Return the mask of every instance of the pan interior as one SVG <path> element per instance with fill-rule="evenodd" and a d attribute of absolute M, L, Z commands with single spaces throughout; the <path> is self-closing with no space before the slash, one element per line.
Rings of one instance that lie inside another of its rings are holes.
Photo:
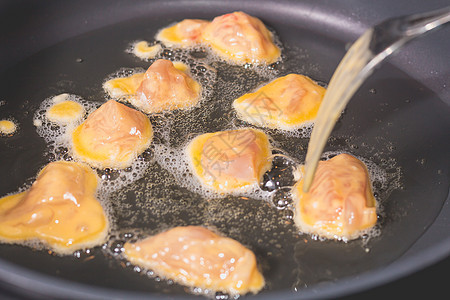
<path fill-rule="evenodd" d="M 383 207 L 379 222 L 382 233 L 375 237 L 348 242 L 321 241 L 298 233 L 286 210 L 277 209 L 270 203 L 256 199 L 243 200 L 239 197 L 209 199 L 180 186 L 172 174 L 155 161 L 150 162 L 143 178 L 114 193 L 110 198 L 114 228 L 107 245 L 66 257 L 51 255 L 44 251 L 16 245 L 0 244 L 0 258 L 31 270 L 76 282 L 128 291 L 186 295 L 186 288 L 147 275 L 124 263 L 113 252 L 132 236 L 144 236 L 178 225 L 204 225 L 213 227 L 223 234 L 239 241 L 254 251 L 268 284 L 263 293 L 282 290 L 298 291 L 325 282 L 336 281 L 392 262 L 408 249 L 434 221 L 446 198 L 448 190 L 448 164 L 444 163 L 450 150 L 447 130 L 450 126 L 449 109 L 426 87 L 391 65 L 384 65 L 355 95 L 333 132 L 326 149 L 330 153 L 347 152 L 366 159 L 381 168 L 392 182 L 373 184 Z M 142 39 L 151 40 L 158 29 L 169 24 L 167 16 L 153 16 L 120 23 L 67 40 L 40 52 L 12 67 L 0 75 L 1 97 L 5 102 L 0 108 L 0 118 L 13 117 L 20 126 L 15 136 L 0 139 L 0 162 L 1 168 L 0 195 L 11 193 L 33 181 L 38 170 L 51 160 L 49 148 L 33 127 L 33 116 L 43 99 L 62 93 L 76 94 L 87 100 L 102 103 L 106 98 L 101 86 L 105 78 L 121 68 L 147 68 L 149 63 L 141 61 L 124 51 L 132 41 Z M 156 125 L 171 121 L 167 143 L 175 149 L 190 139 L 187 133 L 201 133 L 248 126 L 235 118 L 230 105 L 233 99 L 267 81 L 268 75 L 214 61 L 211 65 L 218 72 L 212 95 L 205 102 L 206 110 L 202 108 L 150 118 Z M 275 67 L 278 76 L 294 72 L 307 75 L 319 82 L 327 82 L 345 50 L 345 44 L 325 36 L 321 36 L 305 27 L 293 27 L 280 21 L 270 24 L 283 42 L 284 61 Z M 309 139 L 299 136 L 288 136 L 278 131 L 267 131 L 276 145 L 298 161 L 303 162 Z M 196 16 L 187 14 L 182 16 L 173 16 L 172 21 Z M 167 52 L 167 59 L 176 54 Z"/>

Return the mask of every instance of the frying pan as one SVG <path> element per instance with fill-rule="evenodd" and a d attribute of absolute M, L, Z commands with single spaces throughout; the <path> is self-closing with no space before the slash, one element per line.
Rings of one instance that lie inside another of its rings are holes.
<path fill-rule="evenodd" d="M 170 226 L 207 223 L 227 235 L 240 240 L 255 252 L 269 284 L 257 297 L 261 298 L 304 299 L 342 296 L 386 283 L 419 270 L 448 256 L 450 252 L 450 200 L 449 195 L 450 106 L 449 81 L 450 63 L 448 56 L 450 49 L 449 28 L 445 28 L 408 45 L 381 67 L 357 92 L 333 132 L 327 151 L 347 151 L 386 166 L 392 161 L 401 174 L 397 187 L 384 193 L 380 235 L 364 243 L 360 241 L 345 244 L 329 241 L 316 241 L 307 236 L 296 234 L 295 227 L 284 219 L 283 211 L 255 200 L 241 201 L 232 197 L 206 202 L 173 185 L 142 191 L 154 206 L 148 211 L 132 206 L 137 202 L 146 200 L 135 196 L 132 191 L 146 185 L 133 186 L 125 193 L 114 193 L 113 218 L 119 227 L 141 227 L 144 232 L 151 233 Z M 260 18 L 276 32 L 284 46 L 284 61 L 279 70 L 280 74 L 291 72 L 303 73 L 320 82 L 327 82 L 345 51 L 346 45 L 354 40 L 368 27 L 386 18 L 445 7 L 446 1 L 428 1 L 132 1 L 4 1 L 0 3 L 1 25 L 0 86 L 1 96 L 0 118 L 12 117 L 20 124 L 19 130 L 14 136 L 0 139 L 0 194 L 4 195 L 32 182 L 34 175 L 49 161 L 47 144 L 37 135 L 31 120 L 43 99 L 64 92 L 76 94 L 90 101 L 105 101 L 101 85 L 105 77 L 122 67 L 142 67 L 146 64 L 123 52 L 129 43 L 138 39 L 152 39 L 157 29 L 185 18 L 212 18 L 227 12 L 241 10 Z M 97 248 L 77 256 L 59 257 L 43 251 L 15 245 L 0 245 L 0 274 L 1 288 L 10 295 L 22 297 L 87 298 L 190 298 L 183 287 L 153 278 L 137 272 L 107 251 Z M 300 149 L 307 146 L 307 139 L 298 139 L 293 142 L 281 139 L 279 143 L 293 156 L 301 161 L 305 155 Z M 222 106 L 217 106 L 205 119 L 207 124 L 219 124 Z M 157 163 L 151 165 L 143 180 L 164 171 Z M 238 78 L 225 70 L 218 78 L 232 85 Z M 261 83 L 260 78 L 248 75 L 248 89 Z M 169 209 L 167 213 L 157 208 L 179 206 L 184 209 Z M 122 201 L 131 205 L 129 211 L 123 210 Z M 276 141 L 280 133 L 271 132 Z M 120 233 L 114 242 L 121 243 Z M 162 205 L 160 197 L 168 201 Z"/>

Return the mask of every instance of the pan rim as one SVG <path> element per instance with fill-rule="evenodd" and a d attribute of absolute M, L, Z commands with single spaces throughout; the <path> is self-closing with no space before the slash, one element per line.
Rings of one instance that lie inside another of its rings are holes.
<path fill-rule="evenodd" d="M 269 297 L 271 298 L 277 295 L 289 296 L 308 299 L 319 297 L 345 295 L 380 285 L 405 276 L 424 268 L 442 259 L 450 254 L 450 237 L 444 240 L 416 253 L 406 257 L 402 256 L 387 266 L 381 266 L 358 275 L 341 279 L 336 282 L 329 285 L 320 285 L 320 291 L 315 287 L 307 288 L 298 293 L 294 293 L 291 291 L 285 291 L 281 292 L 277 291 L 259 295 L 262 298 Z M 80 293 L 73 296 L 74 298 L 89 295 L 89 298 L 97 297 L 102 298 L 107 297 L 115 298 L 117 297 L 122 298 L 126 295 L 121 291 L 91 286 L 66 280 L 43 274 L 15 265 L 0 258 L 0 281 L 16 287 L 20 287 L 26 291 L 35 293 L 40 291 L 48 296 L 47 292 L 57 292 L 51 296 L 67 297 L 69 291 Z M 142 298 L 144 295 L 149 298 L 148 294 L 140 293 L 126 292 L 127 298 Z M 21 277 L 26 283 L 20 286 L 16 284 Z M 444 205 L 449 205 L 450 199 L 447 195 Z M 167 296 L 173 298 L 173 296 L 167 295 L 157 295 L 158 298 Z M 177 296 L 177 298 L 192 298 L 188 296 Z M 26 290 L 32 286 L 33 290 Z M 426 235 L 429 229 L 422 235 Z M 337 283 L 343 283 L 341 287 Z"/>
<path fill-rule="evenodd" d="M 331 297 L 340 297 L 373 288 L 406 276 L 418 271 L 439 261 L 450 255 L 450 237 L 435 245 L 408 257 L 399 259 L 385 266 L 381 266 L 358 275 L 341 278 L 335 282 L 324 283 L 319 286 L 306 287 L 297 292 L 291 290 L 287 291 L 269 291 L 257 296 L 262 299 L 272 299 L 276 297 L 302 299 L 313 299 Z M 78 299 L 82 297 L 92 299 L 143 299 L 159 299 L 163 298 L 172 299 L 191 299 L 199 297 L 188 295 L 166 295 L 145 293 L 92 286 L 83 283 L 75 282 L 39 273 L 0 259 L 0 283 L 11 291 L 18 290 L 20 296 L 33 295 L 33 298 L 37 296 L 57 298 Z"/>

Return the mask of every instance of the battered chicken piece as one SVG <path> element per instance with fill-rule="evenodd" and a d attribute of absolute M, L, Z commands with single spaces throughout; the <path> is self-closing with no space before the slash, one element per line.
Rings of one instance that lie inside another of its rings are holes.
<path fill-rule="evenodd" d="M 186 227 L 177 227 L 137 242 L 124 244 L 126 258 L 135 264 L 152 270 L 159 275 L 175 281 L 183 285 L 225 292 L 232 294 L 245 294 L 249 292 L 256 293 L 263 288 L 265 283 L 262 275 L 258 270 L 255 255 L 249 250 L 233 239 L 222 237 L 205 228 L 197 226 L 188 226 Z"/>
<path fill-rule="evenodd" d="M 166 110 L 182 109 L 189 108 L 196 105 L 200 99 L 201 85 L 185 73 L 175 68 L 172 62 L 168 60 L 161 59 L 154 62 L 145 73 L 143 80 L 136 92 L 136 96 L 129 99 L 130 103 L 146 113 L 157 113 Z"/>
<path fill-rule="evenodd" d="M 17 243 L 37 239 L 51 247 L 56 252 L 62 254 L 69 254 L 76 250 L 94 246 L 104 243 L 108 229 L 108 220 L 101 205 L 95 196 L 97 185 L 97 175 L 87 166 L 80 163 L 60 161 L 48 164 L 41 172 L 29 190 L 21 193 L 0 198 L 0 242 Z"/>
<path fill-rule="evenodd" d="M 315 118 L 325 93 L 326 89 L 318 85 L 308 77 L 296 74 L 290 74 L 277 79 L 265 85 L 254 92 L 246 94 L 240 97 L 233 102 L 233 106 L 236 110 L 240 118 L 252 124 L 264 127 L 281 129 L 286 130 L 292 130 L 313 121 Z"/>
<path fill-rule="evenodd" d="M 188 146 L 187 150 L 191 165 L 194 173 L 202 183 L 220 192 L 231 192 L 257 184 L 262 176 L 271 167 L 271 161 L 270 157 L 271 153 L 270 144 L 267 136 L 261 131 L 248 128 L 244 129 L 234 130 L 203 134 L 192 140 Z"/>
<path fill-rule="evenodd" d="M 155 38 L 160 41 L 165 45 L 169 47 L 176 46 L 186 47 L 193 46 L 202 42 L 202 33 L 206 25 L 207 25 L 211 22 L 197 19 L 186 19 L 180 22 L 179 22 L 172 26 L 165 28 L 158 32 Z"/>
<path fill-rule="evenodd" d="M 235 12 L 216 17 L 209 25 L 205 26 L 202 37 L 204 42 L 209 45 L 216 53 L 222 57 L 236 62 L 240 64 L 249 63 L 265 63 L 269 64 L 275 62 L 280 56 L 281 51 L 273 42 L 272 34 L 268 31 L 264 24 L 258 19 L 241 12 Z"/>
<path fill-rule="evenodd" d="M 108 94 L 113 98 L 121 98 L 130 102 L 131 102 L 130 98 L 135 97 L 138 89 L 144 79 L 144 73 L 137 73 L 127 77 L 116 78 L 106 81 L 103 85 L 103 87 Z M 185 64 L 176 60 L 173 65 L 176 69 L 187 74 L 189 71 L 189 67 Z"/>
<path fill-rule="evenodd" d="M 111 99 L 89 115 L 87 119 L 72 132 L 72 141 L 73 155 L 83 161 L 97 168 L 124 168 L 130 166 L 134 158 L 145 150 L 150 145 L 153 135 L 152 127 L 148 118 L 142 113 L 117 102 Z"/>
<path fill-rule="evenodd" d="M 359 159 L 347 154 L 340 154 L 327 161 L 320 161 L 309 193 L 303 193 L 303 180 L 299 181 L 293 188 L 295 211 L 295 222 L 301 231 L 332 239 L 338 239 L 349 240 L 357 238 L 362 230 L 369 228 L 375 225 L 377 221 L 376 207 L 376 201 L 372 193 L 369 176 L 365 165 Z"/>

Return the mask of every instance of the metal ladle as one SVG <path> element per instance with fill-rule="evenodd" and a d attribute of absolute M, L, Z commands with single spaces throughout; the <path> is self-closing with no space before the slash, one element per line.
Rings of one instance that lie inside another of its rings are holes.
<path fill-rule="evenodd" d="M 350 99 L 361 85 L 372 73 L 375 67 L 391 54 L 409 41 L 450 21 L 450 6 L 434 11 L 389 19 L 367 30 L 350 48 L 338 66 L 331 79 L 326 93 L 323 99 L 310 140 L 305 161 L 305 172 L 303 186 L 303 191 L 307 193 L 312 183 L 317 165 L 327 140 L 336 122 Z"/>

